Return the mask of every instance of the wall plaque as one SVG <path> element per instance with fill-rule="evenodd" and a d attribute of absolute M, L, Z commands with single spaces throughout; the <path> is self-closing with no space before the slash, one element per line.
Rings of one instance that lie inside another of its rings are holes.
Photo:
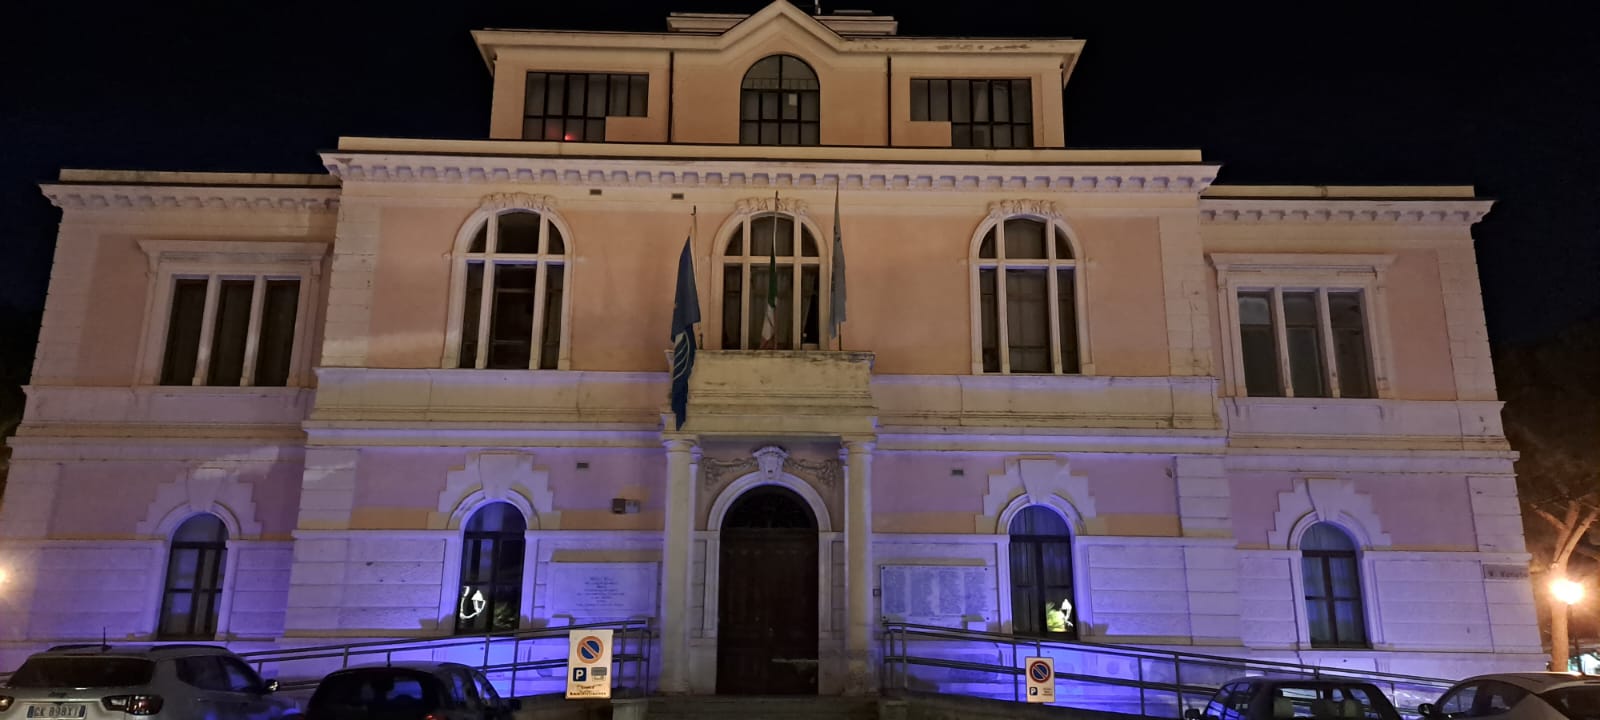
<path fill-rule="evenodd" d="M 1483 564 L 1483 579 L 1498 580 L 1524 580 L 1530 578 L 1530 571 L 1528 566 L 1524 565 L 1494 564 Z"/>
<path fill-rule="evenodd" d="M 566 615 L 580 621 L 624 619 L 642 616 L 654 617 L 657 613 L 657 562 L 582 563 L 550 562 L 545 586 L 547 613 L 552 616 Z"/>
<path fill-rule="evenodd" d="M 912 623 L 947 626 L 960 626 L 966 616 L 980 616 L 987 620 L 995 619 L 996 594 L 993 568 L 984 566 L 910 565 L 885 565 L 880 569 L 881 613 L 886 616 L 893 615 Z"/>

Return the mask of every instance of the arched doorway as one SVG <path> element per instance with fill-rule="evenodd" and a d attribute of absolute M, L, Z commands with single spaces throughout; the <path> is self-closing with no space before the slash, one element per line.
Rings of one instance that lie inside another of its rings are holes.
<path fill-rule="evenodd" d="M 796 493 L 784 487 L 768 485 L 753 488 L 732 503 L 721 526 L 717 638 L 717 693 L 722 694 L 813 694 L 817 691 L 818 665 L 818 523 L 808 504 Z"/>

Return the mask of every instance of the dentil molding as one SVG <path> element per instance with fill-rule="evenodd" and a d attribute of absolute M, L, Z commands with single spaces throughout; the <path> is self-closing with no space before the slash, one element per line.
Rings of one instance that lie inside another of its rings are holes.
<path fill-rule="evenodd" d="M 64 210 L 81 209 L 93 210 L 116 209 L 141 211 L 162 210 L 289 211 L 294 212 L 329 213 L 338 211 L 340 192 L 338 188 L 309 188 L 233 186 L 81 185 L 48 184 L 42 186 L 42 191 L 52 204 Z"/>
<path fill-rule="evenodd" d="M 1380 200 L 1258 199 L 1201 199 L 1200 216 L 1202 222 L 1218 224 L 1261 224 L 1284 223 L 1322 224 L 1355 223 L 1469 225 L 1477 223 L 1489 212 L 1492 202 L 1483 200 Z"/>

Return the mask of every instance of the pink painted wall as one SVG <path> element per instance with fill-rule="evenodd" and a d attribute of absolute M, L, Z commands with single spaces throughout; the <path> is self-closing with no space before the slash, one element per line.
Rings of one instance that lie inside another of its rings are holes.
<path fill-rule="evenodd" d="M 1400 251 L 1389 270 L 1387 293 L 1394 367 L 1394 386 L 1399 397 L 1420 400 L 1455 400 L 1456 393 L 1437 257 L 1432 250 Z"/>
<path fill-rule="evenodd" d="M 1087 475 L 1097 514 L 1177 516 L 1178 512 L 1176 484 L 1172 475 L 1171 458 L 1159 456 L 1086 455 L 1072 457 L 1071 464 L 1073 474 Z"/>
<path fill-rule="evenodd" d="M 145 307 L 150 281 L 147 274 L 148 258 L 131 236 L 106 234 L 100 237 L 94 268 L 95 280 L 89 306 L 92 310 L 84 317 L 84 352 L 80 354 L 76 384 L 110 386 L 133 384 L 141 335 L 146 327 Z"/>
<path fill-rule="evenodd" d="M 369 340 L 369 366 L 383 368 L 402 367 L 440 367 L 449 302 L 450 259 L 456 235 L 472 208 L 453 209 L 419 208 L 391 204 L 384 208 L 380 220 L 380 248 L 373 285 L 373 298 Z"/>
<path fill-rule="evenodd" d="M 173 508 L 152 506 L 158 501 L 158 487 L 188 476 L 198 462 L 130 462 L 106 461 L 67 463 L 61 467 L 56 501 L 50 512 L 50 537 L 59 539 L 126 538 L 138 536 L 138 526 L 154 513 L 158 520 Z M 288 539 L 297 521 L 303 461 L 296 456 L 277 463 L 246 463 L 236 477 L 252 486 L 251 501 L 255 507 L 255 521 L 261 524 L 262 539 Z M 233 513 L 242 513 L 243 508 L 229 507 Z M 198 458 L 205 452 L 192 452 Z"/>
<path fill-rule="evenodd" d="M 1082 276 L 1088 287 L 1087 311 L 1090 321 L 1090 340 L 1096 374 L 1120 376 L 1165 376 L 1170 374 L 1165 318 L 1165 294 L 1158 220 L 1151 218 L 1106 219 L 1068 218 L 1068 222 L 1078 236 L 1087 266 Z"/>
<path fill-rule="evenodd" d="M 1368 495 L 1383 527 L 1375 529 L 1389 534 L 1395 549 L 1474 551 L 1477 547 L 1469 492 L 1465 478 L 1460 476 L 1415 474 L 1390 475 L 1340 473 L 1336 477 L 1353 481 L 1357 492 Z M 1242 545 L 1263 546 L 1268 544 L 1268 533 L 1274 529 L 1280 494 L 1293 490 L 1294 479 L 1305 474 L 1280 472 L 1235 472 L 1230 474 L 1230 488 L 1235 535 Z"/>

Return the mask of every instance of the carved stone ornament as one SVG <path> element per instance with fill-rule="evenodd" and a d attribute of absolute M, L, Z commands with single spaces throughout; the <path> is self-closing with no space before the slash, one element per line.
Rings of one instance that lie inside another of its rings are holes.
<path fill-rule="evenodd" d="M 811 461 L 791 458 L 787 462 L 787 467 L 797 470 L 803 471 L 808 474 L 822 487 L 831 488 L 838 486 L 843 473 L 843 467 L 838 459 L 826 459 L 818 461 Z"/>
<path fill-rule="evenodd" d="M 1016 216 L 1031 216 L 1058 221 L 1061 217 L 1061 212 L 1056 202 L 1045 200 L 1005 200 L 990 202 L 989 207 L 989 219 L 998 220 Z"/>
<path fill-rule="evenodd" d="M 512 193 L 493 193 L 485 195 L 482 199 L 480 209 L 498 212 L 510 210 L 528 210 L 542 212 L 550 210 L 554 205 L 554 200 L 551 196 L 514 192 Z"/>
<path fill-rule="evenodd" d="M 740 477 L 754 471 L 758 465 L 754 457 L 747 457 L 733 460 L 722 460 L 711 458 L 702 458 L 699 464 L 702 475 L 704 487 L 710 491 L 721 486 L 727 481 Z"/>
<path fill-rule="evenodd" d="M 766 446 L 755 451 L 754 456 L 760 471 L 769 482 L 775 480 L 777 475 L 782 472 L 788 458 L 788 452 L 783 448 L 776 446 Z"/>
<path fill-rule="evenodd" d="M 808 207 L 803 200 L 778 197 L 759 197 L 738 200 L 735 204 L 735 214 L 740 216 L 771 212 L 780 212 L 798 216 L 807 214 Z"/>

